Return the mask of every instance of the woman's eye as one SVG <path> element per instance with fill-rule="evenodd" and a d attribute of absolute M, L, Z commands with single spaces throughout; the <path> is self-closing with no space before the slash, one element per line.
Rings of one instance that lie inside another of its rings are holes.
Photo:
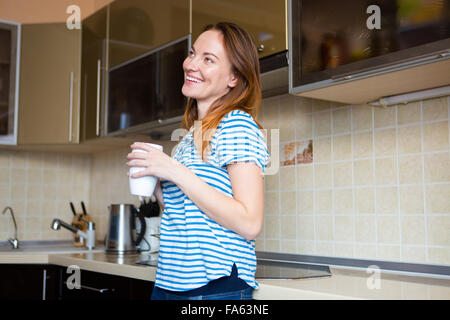
<path fill-rule="evenodd" d="M 193 56 L 194 54 L 194 53 L 191 49 L 189 52 L 189 56 Z"/>
<path fill-rule="evenodd" d="M 207 63 L 211 63 L 214 61 L 211 59 L 206 57 L 205 60 Z"/>

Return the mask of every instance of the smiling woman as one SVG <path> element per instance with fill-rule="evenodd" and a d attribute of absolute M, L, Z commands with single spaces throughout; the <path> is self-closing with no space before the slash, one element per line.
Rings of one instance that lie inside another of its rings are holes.
<path fill-rule="evenodd" d="M 219 23 L 214 26 L 208 26 L 195 42 L 183 64 L 185 79 L 182 92 L 188 98 L 183 125 L 190 130 L 178 145 L 173 158 L 154 148 L 138 143 L 131 145 L 132 149 L 141 147 L 149 153 L 130 153 L 128 165 L 146 167 L 135 176 L 152 175 L 161 178 L 154 192 L 163 210 L 161 225 L 160 248 L 156 278 L 152 299 L 251 299 L 253 289 L 259 287 L 255 280 L 256 260 L 254 239 L 261 230 L 263 219 L 263 175 L 269 155 L 261 128 L 255 120 L 261 101 L 258 54 L 248 33 L 232 23 Z"/>

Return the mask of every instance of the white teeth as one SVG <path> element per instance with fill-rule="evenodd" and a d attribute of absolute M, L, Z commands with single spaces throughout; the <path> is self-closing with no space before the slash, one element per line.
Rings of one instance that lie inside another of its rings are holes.
<path fill-rule="evenodd" d="M 186 79 L 190 81 L 192 81 L 198 83 L 203 82 L 199 80 L 188 76 L 186 76 Z"/>

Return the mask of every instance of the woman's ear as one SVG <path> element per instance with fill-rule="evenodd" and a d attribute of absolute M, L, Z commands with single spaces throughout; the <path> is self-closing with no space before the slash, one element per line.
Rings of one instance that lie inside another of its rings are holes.
<path fill-rule="evenodd" d="M 237 85 L 238 79 L 238 77 L 235 72 L 232 72 L 230 82 L 229 80 L 228 87 L 233 88 Z"/>

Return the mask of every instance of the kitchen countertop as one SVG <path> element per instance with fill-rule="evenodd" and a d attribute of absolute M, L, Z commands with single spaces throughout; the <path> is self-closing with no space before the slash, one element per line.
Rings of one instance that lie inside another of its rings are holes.
<path fill-rule="evenodd" d="M 450 299 L 450 277 L 442 278 L 435 278 L 422 276 L 394 274 L 381 272 L 378 284 L 373 274 L 369 274 L 364 271 L 330 267 L 332 276 L 328 277 L 300 279 L 294 280 L 276 280 L 258 279 L 260 288 L 254 291 L 254 299 L 299 299 L 431 299 Z M 46 263 L 64 266 L 76 265 L 85 270 L 110 274 L 150 281 L 155 280 L 156 267 L 138 264 L 134 262 L 146 259 L 157 260 L 157 254 L 141 254 L 119 255 L 106 254 L 102 248 L 89 252 L 83 249 L 72 247 L 73 252 L 68 253 L 69 248 L 64 249 L 60 248 L 59 253 L 53 249 L 48 252 L 33 250 L 0 252 L 0 263 Z"/>

